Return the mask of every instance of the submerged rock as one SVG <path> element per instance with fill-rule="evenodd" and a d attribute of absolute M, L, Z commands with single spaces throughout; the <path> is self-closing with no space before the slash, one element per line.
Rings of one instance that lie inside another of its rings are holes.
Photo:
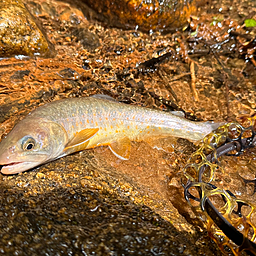
<path fill-rule="evenodd" d="M 83 27 L 80 27 L 76 26 L 71 28 L 71 34 L 75 42 L 80 42 L 84 49 L 87 49 L 88 51 L 92 51 L 101 45 L 100 44 L 99 37 L 95 34 L 91 32 L 87 29 Z"/>
<path fill-rule="evenodd" d="M 87 4 L 93 9 L 97 11 L 98 15 L 97 18 L 102 21 L 107 21 L 108 25 L 127 28 L 136 28 L 143 31 L 169 30 L 173 30 L 179 28 L 185 24 L 190 16 L 190 15 L 195 13 L 196 9 L 196 0 L 152 0 L 148 1 L 142 0 L 132 0 L 134 1 L 126 0 L 107 0 L 103 1 L 99 0 L 82 0 Z"/>
<path fill-rule="evenodd" d="M 0 3 L 0 57 L 7 57 L 20 55 L 31 56 L 37 55 L 42 56 L 49 57 L 54 55 L 54 48 L 47 39 L 45 34 L 38 26 L 37 22 L 24 5 L 21 0 L 2 0 Z"/>

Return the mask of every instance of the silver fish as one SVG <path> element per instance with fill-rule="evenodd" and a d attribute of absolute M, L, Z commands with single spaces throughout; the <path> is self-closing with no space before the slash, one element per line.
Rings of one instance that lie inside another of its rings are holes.
<path fill-rule="evenodd" d="M 2 165 L 1 172 L 5 174 L 13 174 L 22 172 L 30 169 L 42 164 L 72 153 L 78 151 L 99 146 L 108 146 L 113 153 L 121 159 L 128 160 L 131 152 L 131 141 L 148 141 L 154 138 L 158 138 L 172 136 L 183 138 L 193 141 L 198 141 L 220 125 L 219 123 L 201 122 L 196 122 L 190 121 L 174 113 L 157 110 L 119 103 L 105 96 L 97 97 L 86 97 L 60 100 L 49 103 L 38 108 L 33 111 L 15 126 L 11 132 L 0 142 L 0 165 Z"/>

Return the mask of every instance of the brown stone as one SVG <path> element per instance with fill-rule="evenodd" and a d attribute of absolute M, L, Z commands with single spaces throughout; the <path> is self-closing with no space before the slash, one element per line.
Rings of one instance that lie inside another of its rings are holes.
<path fill-rule="evenodd" d="M 129 28 L 136 28 L 143 31 L 170 30 L 174 30 L 184 25 L 192 14 L 194 14 L 196 10 L 196 1 L 194 0 L 190 1 L 186 0 L 154 0 L 150 1 L 136 0 L 104 0 L 106 1 L 98 0 L 82 0 L 87 4 L 93 9 L 97 11 L 98 15 L 97 17 L 99 20 L 106 21 L 109 25 L 113 26 Z"/>
<path fill-rule="evenodd" d="M 54 49 L 47 39 L 45 35 L 39 27 L 34 18 L 29 12 L 24 5 L 21 0 L 2 0 L 0 3 L 0 57 L 7 57 L 20 55 L 31 56 L 36 55 L 43 56 L 47 57 L 53 55 Z"/>

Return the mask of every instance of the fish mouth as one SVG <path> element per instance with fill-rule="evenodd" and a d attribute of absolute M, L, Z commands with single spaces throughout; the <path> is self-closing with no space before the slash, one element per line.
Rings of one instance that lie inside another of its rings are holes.
<path fill-rule="evenodd" d="M 0 165 L 0 169 L 2 174 L 16 174 L 32 168 L 38 165 L 32 162 L 11 162 L 13 163 L 4 164 Z"/>

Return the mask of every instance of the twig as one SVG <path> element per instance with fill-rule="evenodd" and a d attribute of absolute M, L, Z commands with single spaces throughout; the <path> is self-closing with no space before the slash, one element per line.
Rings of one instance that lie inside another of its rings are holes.
<path fill-rule="evenodd" d="M 197 103 L 199 101 L 198 94 L 196 90 L 196 78 L 194 66 L 194 62 L 193 60 L 189 60 L 191 61 L 190 67 L 191 77 L 191 87 L 194 98 Z"/>

